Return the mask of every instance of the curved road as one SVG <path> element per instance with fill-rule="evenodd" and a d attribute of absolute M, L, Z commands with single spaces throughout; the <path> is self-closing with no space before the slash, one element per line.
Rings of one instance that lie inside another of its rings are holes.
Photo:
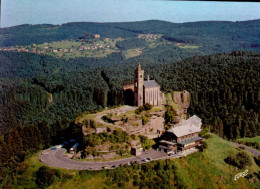
<path fill-rule="evenodd" d="M 133 162 L 137 161 L 140 163 L 144 163 L 143 159 L 150 157 L 154 160 L 159 159 L 166 158 L 168 157 L 167 153 L 162 152 L 151 149 L 147 151 L 145 151 L 142 155 L 123 159 L 111 161 L 103 162 L 78 161 L 70 159 L 65 156 L 66 149 L 62 148 L 58 148 L 55 150 L 48 149 L 40 153 L 39 158 L 40 161 L 51 166 L 56 167 L 75 170 L 99 170 L 106 166 L 109 168 L 112 168 L 112 166 L 118 167 L 120 164 L 124 164 L 128 162 Z"/>
<path fill-rule="evenodd" d="M 260 152 L 259 151 L 255 149 L 242 144 L 234 143 L 236 142 L 231 142 L 232 144 L 238 147 L 244 147 L 245 149 L 246 150 L 251 153 L 258 157 L 260 157 Z"/>

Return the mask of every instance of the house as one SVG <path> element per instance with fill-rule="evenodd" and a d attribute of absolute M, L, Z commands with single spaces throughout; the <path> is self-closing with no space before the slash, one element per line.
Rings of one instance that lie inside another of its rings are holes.
<path fill-rule="evenodd" d="M 83 46 L 79 46 L 77 49 L 77 50 L 82 51 L 84 50 L 84 47 Z"/>
<path fill-rule="evenodd" d="M 100 35 L 99 34 L 95 34 L 94 37 L 95 39 L 100 38 Z"/>
<path fill-rule="evenodd" d="M 165 140 L 161 140 L 160 142 L 159 140 L 159 147 L 160 151 L 163 151 L 167 153 L 177 153 L 177 143 L 173 142 L 170 142 Z"/>
<path fill-rule="evenodd" d="M 134 82 L 134 106 L 141 106 L 146 103 L 148 103 L 154 106 L 159 105 L 162 103 L 162 98 L 160 98 L 164 95 L 161 95 L 160 88 L 159 84 L 154 80 L 150 80 L 149 76 L 148 75 L 147 80 L 144 80 L 144 70 L 142 70 L 140 64 L 138 64 L 138 66 L 136 70 L 134 72 L 135 77 Z"/>
<path fill-rule="evenodd" d="M 164 140 L 159 141 L 159 149 L 162 151 L 169 152 L 174 151 L 172 152 L 182 151 L 198 146 L 203 139 L 203 138 L 199 137 L 199 134 L 201 130 L 201 119 L 194 115 L 190 118 L 188 120 L 184 120 L 179 123 L 175 126 L 165 132 L 162 136 Z M 168 146 L 164 145 L 166 147 L 163 147 L 163 144 L 168 144 L 166 145 Z M 177 151 L 176 150 L 177 147 Z"/>

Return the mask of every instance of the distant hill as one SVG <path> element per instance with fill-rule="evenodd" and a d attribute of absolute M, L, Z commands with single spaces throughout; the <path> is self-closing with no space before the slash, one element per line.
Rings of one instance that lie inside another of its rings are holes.
<path fill-rule="evenodd" d="M 52 25 L 48 24 L 36 25 L 22 25 L 0 29 L 0 47 L 6 46 L 25 45 L 34 43 L 38 44 L 39 43 L 72 39 L 76 39 L 86 33 L 99 34 L 103 37 L 115 38 L 119 37 L 124 38 L 138 37 L 138 34 L 151 33 L 163 34 L 167 39 L 178 42 L 199 43 L 206 44 L 217 49 L 225 50 L 231 47 L 235 50 L 242 49 L 260 50 L 260 46 L 259 42 L 260 38 L 259 30 L 260 26 L 260 20 L 256 20 L 239 22 L 215 21 L 196 22 L 184 23 L 180 24 L 155 20 L 149 20 L 149 21 L 115 23 L 104 23 L 82 22 L 68 23 L 60 25 Z"/>

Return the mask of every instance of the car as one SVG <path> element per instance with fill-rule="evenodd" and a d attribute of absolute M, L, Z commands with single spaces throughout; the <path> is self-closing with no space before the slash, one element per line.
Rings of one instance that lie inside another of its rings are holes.
<path fill-rule="evenodd" d="M 108 169 L 108 166 L 106 165 L 101 168 L 103 169 Z"/>
<path fill-rule="evenodd" d="M 127 162 L 126 165 L 131 166 L 131 163 L 129 162 Z"/>
<path fill-rule="evenodd" d="M 116 165 L 114 165 L 110 168 L 116 168 Z"/>
<path fill-rule="evenodd" d="M 169 153 L 168 156 L 175 156 L 175 153 Z"/>
<path fill-rule="evenodd" d="M 147 160 L 150 161 L 153 159 L 150 157 L 148 157 Z"/>
<path fill-rule="evenodd" d="M 64 146 L 61 144 L 59 145 L 57 145 L 56 148 L 62 148 Z"/>
<path fill-rule="evenodd" d="M 133 163 L 138 164 L 139 164 L 139 161 L 136 161 Z"/>
<path fill-rule="evenodd" d="M 146 158 L 141 161 L 145 162 L 148 162 L 150 160 L 147 160 Z"/>
<path fill-rule="evenodd" d="M 52 147 L 51 150 L 56 150 L 57 148 L 56 147 Z"/>

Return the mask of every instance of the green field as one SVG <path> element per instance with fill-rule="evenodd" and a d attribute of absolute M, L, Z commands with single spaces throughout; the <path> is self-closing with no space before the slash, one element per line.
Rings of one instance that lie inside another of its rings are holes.
<path fill-rule="evenodd" d="M 124 54 L 126 59 L 131 58 L 136 56 L 140 56 L 138 55 L 142 54 L 142 48 L 137 48 L 135 49 L 129 49 L 124 52 Z"/>
<path fill-rule="evenodd" d="M 260 136 L 256 136 L 258 137 L 248 138 L 244 138 L 238 139 L 238 141 L 249 142 L 257 142 L 260 146 Z"/>
<path fill-rule="evenodd" d="M 234 182 L 234 176 L 239 173 L 245 170 L 238 170 L 233 166 L 229 165 L 224 162 L 224 159 L 230 154 L 238 152 L 238 150 L 232 145 L 229 142 L 222 139 L 213 134 L 211 138 L 207 140 L 208 148 L 205 152 L 193 154 L 185 158 L 175 160 L 178 168 L 177 172 L 182 179 L 185 184 L 190 188 L 256 188 L 260 186 L 259 183 L 254 184 L 249 182 L 247 178 L 241 178 Z M 259 172 L 260 168 L 255 164 L 253 158 L 251 158 L 253 165 L 248 168 L 249 174 L 255 172 Z"/>

